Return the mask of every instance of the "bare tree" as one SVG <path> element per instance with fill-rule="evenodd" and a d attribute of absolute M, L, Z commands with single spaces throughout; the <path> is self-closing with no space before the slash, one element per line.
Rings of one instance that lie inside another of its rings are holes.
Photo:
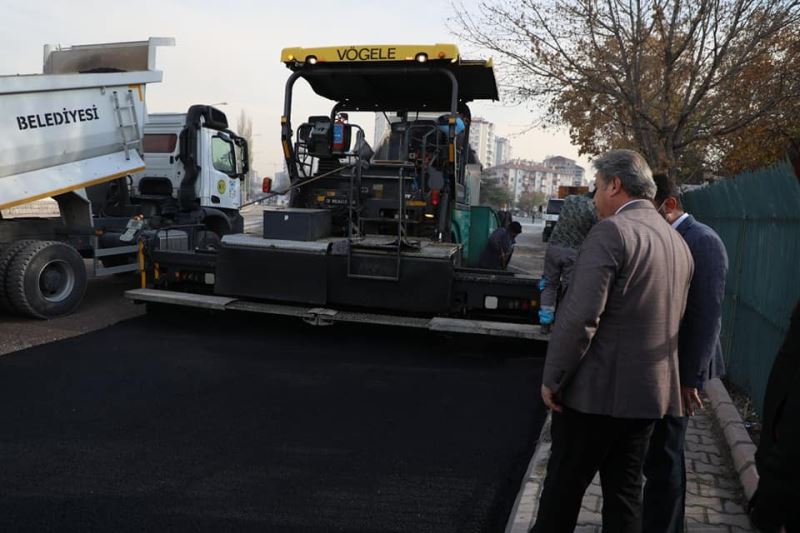
<path fill-rule="evenodd" d="M 237 134 L 245 139 L 248 145 L 248 168 L 252 168 L 252 156 L 254 149 L 253 142 L 252 123 L 251 119 L 245 110 L 241 110 L 239 116 L 237 123 Z"/>
<path fill-rule="evenodd" d="M 716 169 L 736 146 L 732 139 L 753 127 L 775 121 L 796 125 L 800 85 L 797 81 L 799 46 L 800 0 L 486 0 L 473 15 L 460 6 L 452 22 L 460 38 L 500 55 L 499 64 L 506 74 L 500 79 L 507 94 L 518 101 L 535 102 L 551 123 L 568 124 L 573 141 L 580 145 L 583 153 L 596 154 L 610 147 L 630 147 L 641 151 L 653 166 L 684 178 L 696 177 L 705 168 Z"/>
<path fill-rule="evenodd" d="M 253 183 L 254 175 L 253 177 L 254 170 L 252 165 L 254 149 L 253 142 L 252 123 L 251 119 L 244 109 L 242 109 L 237 120 L 237 134 L 242 137 L 247 141 L 248 149 L 248 164 L 249 172 L 244 181 L 244 202 L 249 201 L 252 193 Z"/>

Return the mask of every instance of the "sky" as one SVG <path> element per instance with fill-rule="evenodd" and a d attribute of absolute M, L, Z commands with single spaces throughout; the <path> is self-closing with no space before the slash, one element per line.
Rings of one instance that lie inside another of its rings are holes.
<path fill-rule="evenodd" d="M 164 81 L 147 87 L 148 112 L 183 112 L 192 104 L 215 104 L 226 113 L 233 130 L 243 109 L 253 122 L 254 167 L 261 176 L 270 176 L 284 167 L 280 145 L 280 116 L 282 112 L 284 85 L 290 71 L 279 61 L 282 48 L 292 46 L 314 47 L 338 45 L 455 43 L 467 59 L 487 59 L 488 55 L 458 40 L 447 27 L 452 10 L 449 0 L 407 0 L 401 3 L 384 0 L 356 1 L 305 0 L 301 2 L 265 0 L 140 0 L 136 2 L 84 0 L 1 0 L 3 29 L 0 33 L 0 75 L 41 73 L 43 44 L 72 45 L 145 40 L 149 37 L 175 37 L 176 46 L 159 48 L 156 62 Z M 538 117 L 527 107 L 500 103 L 471 103 L 472 114 L 496 123 L 496 135 L 511 136 L 513 156 L 540 161 L 550 155 L 562 155 L 577 160 L 591 176 L 588 159 L 578 156 L 578 148 L 571 145 L 566 130 L 528 130 Z M 331 102 L 316 97 L 302 80 L 295 85 L 294 125 L 304 116 L 330 113 Z M 478 0 L 464 0 L 467 9 L 476 7 Z M 362 123 L 369 135 L 373 124 Z"/>

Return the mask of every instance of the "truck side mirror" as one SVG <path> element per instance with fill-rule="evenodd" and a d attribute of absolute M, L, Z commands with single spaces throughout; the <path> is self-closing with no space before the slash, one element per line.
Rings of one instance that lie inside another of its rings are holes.
<path fill-rule="evenodd" d="M 272 182 L 271 178 L 267 177 L 264 177 L 262 183 L 262 192 L 265 193 L 269 193 L 271 190 Z"/>
<path fill-rule="evenodd" d="M 249 147 L 246 139 L 235 135 L 230 135 L 231 138 L 234 144 L 238 149 L 236 153 L 237 159 L 237 171 L 239 169 L 238 176 L 243 182 L 250 170 L 249 159 Z"/>

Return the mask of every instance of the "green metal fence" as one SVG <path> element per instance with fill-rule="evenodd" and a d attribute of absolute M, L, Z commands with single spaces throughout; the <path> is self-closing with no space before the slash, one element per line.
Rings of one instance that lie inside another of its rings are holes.
<path fill-rule="evenodd" d="M 730 263 L 722 319 L 722 344 L 729 379 L 748 392 L 757 409 L 761 412 L 766 384 L 774 358 L 787 332 L 791 312 L 800 295 L 800 185 L 789 162 L 782 162 L 773 166 L 722 181 L 714 185 L 685 193 L 682 199 L 685 208 L 699 220 L 713 227 L 725 243 Z"/>

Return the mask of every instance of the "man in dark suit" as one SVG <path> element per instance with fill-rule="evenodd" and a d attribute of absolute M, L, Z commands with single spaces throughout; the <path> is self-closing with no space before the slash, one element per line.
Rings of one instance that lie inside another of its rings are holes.
<path fill-rule="evenodd" d="M 689 290 L 685 313 L 680 326 L 678 352 L 682 399 L 688 415 L 694 414 L 694 407 L 702 407 L 699 393 L 708 379 L 723 375 L 724 369 L 720 339 L 722 307 L 728 263 L 725 246 L 715 231 L 682 210 L 678 189 L 674 182 L 664 174 L 658 174 L 654 176 L 657 189 L 654 204 L 665 219 L 680 234 L 687 244 L 694 260 L 695 269 Z M 643 533 L 679 533 L 683 532 L 686 482 L 684 452 L 684 440 L 689 416 L 668 416 L 656 422 L 644 467 L 646 482 L 644 492 Z"/>
<path fill-rule="evenodd" d="M 678 370 L 678 329 L 685 305 L 693 268 L 690 252 L 680 235 L 673 231 L 651 204 L 656 189 L 649 166 L 637 152 L 613 149 L 595 160 L 596 176 L 595 204 L 600 221 L 591 230 L 579 251 L 572 277 L 550 340 L 543 374 L 542 399 L 554 411 L 551 425 L 552 447 L 534 531 L 538 533 L 574 531 L 583 495 L 598 470 L 603 492 L 603 531 L 618 533 L 641 531 L 642 465 L 654 423 L 666 414 L 681 416 L 682 408 Z"/>

